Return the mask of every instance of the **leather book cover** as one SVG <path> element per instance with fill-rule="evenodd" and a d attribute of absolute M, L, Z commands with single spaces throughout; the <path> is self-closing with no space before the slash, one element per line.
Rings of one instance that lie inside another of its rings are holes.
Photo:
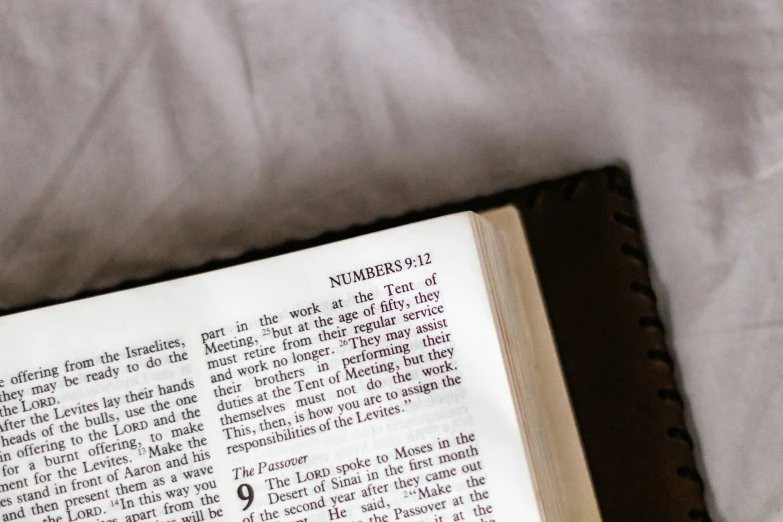
<path fill-rule="evenodd" d="M 708 521 L 703 494 L 703 483 L 695 467 L 692 441 L 684 426 L 683 403 L 673 377 L 673 361 L 669 354 L 648 273 L 647 262 L 628 177 L 622 170 L 610 168 L 537 185 L 507 195 L 521 211 L 563 369 L 604 522 Z"/>
<path fill-rule="evenodd" d="M 673 379 L 673 361 L 669 354 L 648 273 L 644 246 L 628 175 L 618 168 L 606 168 L 455 204 L 451 204 L 324 235 L 307 241 L 295 241 L 273 248 L 250 252 L 236 259 L 211 262 L 197 268 L 171 272 L 143 281 L 130 281 L 110 290 L 85 292 L 72 300 L 195 274 L 315 246 L 437 216 L 468 210 L 481 211 L 508 204 L 516 205 L 522 215 L 602 516 L 605 522 L 625 522 L 710 521 L 704 505 L 703 483 L 695 467 L 692 440 L 685 428 L 682 399 Z M 24 308 L 29 309 L 55 304 L 51 301 Z M 0 316 L 23 310 L 0 310 Z"/>

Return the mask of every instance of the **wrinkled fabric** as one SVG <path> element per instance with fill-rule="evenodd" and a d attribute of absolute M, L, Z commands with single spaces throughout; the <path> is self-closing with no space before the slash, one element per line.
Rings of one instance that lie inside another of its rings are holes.
<path fill-rule="evenodd" d="M 297 238 L 610 163 L 624 162 L 631 170 L 657 282 L 713 518 L 718 521 L 783 521 L 783 127 L 783 4 L 777 1 L 692 0 L 687 2 L 613 2 L 593 0 L 387 1 L 232 1 L 35 2 L 3 0 L 0 13 L 0 306 L 11 307 L 107 286 Z"/>

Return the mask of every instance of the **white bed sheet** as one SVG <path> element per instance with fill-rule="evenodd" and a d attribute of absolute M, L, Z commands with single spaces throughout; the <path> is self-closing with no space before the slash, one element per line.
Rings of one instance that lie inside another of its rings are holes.
<path fill-rule="evenodd" d="M 716 521 L 783 521 L 783 21 L 783 6 L 778 0 L 751 2 L 720 0 L 606 2 L 581 0 L 401 1 L 233 1 L 35 2 L 3 0 L 0 9 L 0 305 L 13 306 L 117 283 L 295 238 L 620 160 L 631 168 L 704 475 L 711 512 Z"/>

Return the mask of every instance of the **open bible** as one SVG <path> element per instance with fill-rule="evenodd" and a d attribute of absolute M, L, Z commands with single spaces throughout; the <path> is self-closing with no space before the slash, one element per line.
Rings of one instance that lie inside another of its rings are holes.
<path fill-rule="evenodd" d="M 510 207 L 479 214 L 467 212 L 425 221 L 256 262 L 0 318 L 0 511 L 3 520 L 199 522 L 209 520 L 246 521 L 580 521 L 601 520 L 519 215 Z"/>

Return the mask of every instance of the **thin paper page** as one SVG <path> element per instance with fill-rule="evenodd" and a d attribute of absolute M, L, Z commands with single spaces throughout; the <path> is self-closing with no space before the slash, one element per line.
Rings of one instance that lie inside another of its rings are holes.
<path fill-rule="evenodd" d="M 365 521 L 540 520 L 468 215 L 459 214 L 250 264 L 0 319 L 0 345 L 4 351 L 0 380 L 0 512 L 44 520 L 200 521 L 204 520 Z"/>

